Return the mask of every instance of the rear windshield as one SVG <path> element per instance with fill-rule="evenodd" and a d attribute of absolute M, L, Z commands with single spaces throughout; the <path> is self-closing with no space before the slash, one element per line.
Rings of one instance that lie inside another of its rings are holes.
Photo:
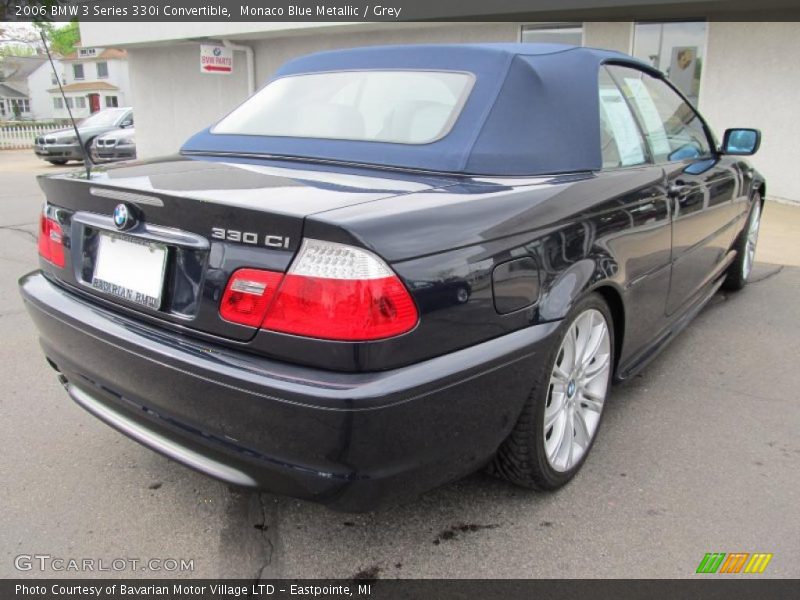
<path fill-rule="evenodd" d="M 351 140 L 413 144 L 424 144 L 438 140 L 447 134 L 456 120 L 472 87 L 474 76 L 461 72 L 417 71 L 387 71 L 348 71 L 307 74 L 285 77 L 273 81 L 223 119 L 212 129 L 212 133 Z"/>

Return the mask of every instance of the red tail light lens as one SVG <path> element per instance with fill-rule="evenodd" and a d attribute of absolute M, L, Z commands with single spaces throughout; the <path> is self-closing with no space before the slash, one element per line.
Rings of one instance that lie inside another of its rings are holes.
<path fill-rule="evenodd" d="M 239 269 L 230 277 L 220 305 L 220 314 L 223 319 L 236 323 L 253 327 L 258 327 L 263 321 L 267 310 L 283 276 L 279 273 L 254 269 Z"/>
<path fill-rule="evenodd" d="M 402 282 L 381 259 L 366 250 L 335 243 L 306 239 L 286 276 L 262 326 L 269 330 L 324 339 L 351 341 L 375 340 L 399 335 L 414 328 L 418 320 L 418 313 L 415 304 Z"/>
<path fill-rule="evenodd" d="M 380 258 L 365 250 L 341 244 L 306 239 L 287 274 L 249 269 L 237 270 L 228 283 L 220 308 L 220 315 L 227 320 L 263 329 L 302 336 L 341 341 L 364 341 L 388 338 L 408 332 L 416 326 L 419 317 L 415 303 L 399 278 Z"/>
<path fill-rule="evenodd" d="M 65 255 L 63 243 L 63 232 L 59 223 L 53 219 L 48 217 L 45 211 L 40 217 L 40 224 L 38 240 L 38 249 L 40 256 L 57 266 L 63 268 L 65 265 Z"/>

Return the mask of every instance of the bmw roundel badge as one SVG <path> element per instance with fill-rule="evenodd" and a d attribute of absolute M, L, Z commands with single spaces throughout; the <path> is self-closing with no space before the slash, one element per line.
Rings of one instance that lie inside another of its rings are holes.
<path fill-rule="evenodd" d="M 113 214 L 113 220 L 116 227 L 121 230 L 127 229 L 133 226 L 134 222 L 131 212 L 125 204 L 118 204 L 115 208 Z"/>

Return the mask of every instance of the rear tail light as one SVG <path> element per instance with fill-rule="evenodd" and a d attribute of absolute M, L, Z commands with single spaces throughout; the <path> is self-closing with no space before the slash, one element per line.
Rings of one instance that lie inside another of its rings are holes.
<path fill-rule="evenodd" d="M 65 267 L 65 255 L 63 243 L 63 231 L 61 226 L 55 219 L 48 217 L 46 208 L 40 216 L 40 223 L 38 241 L 38 249 L 40 256 L 59 267 Z"/>
<path fill-rule="evenodd" d="M 233 274 L 228 283 L 220 305 L 220 314 L 226 320 L 248 326 L 257 327 L 263 322 L 266 312 L 282 278 L 281 273 L 252 269 L 239 269 Z"/>
<path fill-rule="evenodd" d="M 261 271 L 254 272 L 276 276 L 280 284 L 274 296 L 264 293 L 265 315 L 260 324 L 263 329 L 309 337 L 346 341 L 363 341 L 381 339 L 399 335 L 413 329 L 418 320 L 417 307 L 402 282 L 380 258 L 365 250 L 337 243 L 306 239 L 286 275 Z M 250 324 L 228 316 L 223 311 L 228 293 L 241 270 L 236 272 L 229 282 L 220 311 L 223 318 L 250 325 L 256 321 L 255 315 Z"/>

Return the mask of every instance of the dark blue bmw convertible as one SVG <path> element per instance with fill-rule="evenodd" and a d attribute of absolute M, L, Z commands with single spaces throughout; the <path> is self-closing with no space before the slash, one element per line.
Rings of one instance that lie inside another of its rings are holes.
<path fill-rule="evenodd" d="M 37 326 L 45 355 L 74 401 L 110 426 L 168 457 L 233 485 L 257 487 L 356 512 L 398 502 L 484 467 L 521 486 L 545 490 L 560 488 L 581 469 L 597 436 L 612 382 L 628 379 L 681 330 L 720 286 L 736 290 L 746 285 L 753 261 L 766 182 L 742 157 L 757 152 L 761 134 L 755 129 L 728 129 L 719 142 L 703 118 L 660 72 L 623 54 L 570 46 L 521 44 L 378 47 L 315 54 L 287 63 L 265 87 L 216 123 L 187 141 L 178 155 L 39 179 L 47 198 L 41 217 L 40 268 L 19 281 L 27 307 Z"/>

